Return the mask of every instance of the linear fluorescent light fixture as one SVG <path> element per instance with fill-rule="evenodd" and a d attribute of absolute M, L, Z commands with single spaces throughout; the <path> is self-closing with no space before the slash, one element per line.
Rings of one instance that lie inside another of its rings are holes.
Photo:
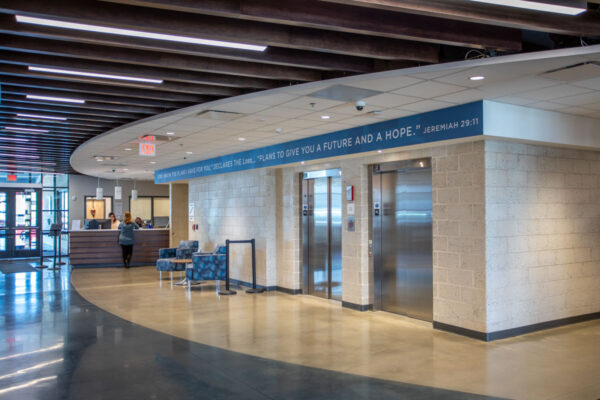
<path fill-rule="evenodd" d="M 4 128 L 5 130 L 16 131 L 30 132 L 41 133 L 48 133 L 48 130 L 40 129 L 28 128 L 24 128 L 12 126 L 5 126 Z"/>
<path fill-rule="evenodd" d="M 65 117 L 45 116 L 43 115 L 25 114 L 21 114 L 19 113 L 18 112 L 17 117 L 24 118 L 41 119 L 50 120 L 65 121 L 68 119 Z"/>
<path fill-rule="evenodd" d="M 0 149 L 5 150 L 27 151 L 33 151 L 37 152 L 39 149 L 31 147 L 15 146 L 4 146 L 0 145 Z"/>
<path fill-rule="evenodd" d="M 587 1 L 581 1 L 575 0 L 571 1 L 567 0 L 546 0 L 542 1 L 532 0 L 471 0 L 471 1 L 489 4 L 512 7 L 555 13 L 570 15 L 577 15 L 587 11 Z"/>
<path fill-rule="evenodd" d="M 14 154 L 4 153 L 0 153 L 0 157 L 4 157 L 21 158 L 30 158 L 37 159 L 40 157 L 36 155 L 32 155 Z"/>
<path fill-rule="evenodd" d="M 163 79 L 140 78 L 138 77 L 110 74 L 89 72 L 45 67 L 28 66 L 28 69 L 31 71 L 52 73 L 79 76 L 110 79 L 117 80 L 140 82 L 149 83 L 159 84 L 163 83 Z"/>
<path fill-rule="evenodd" d="M 233 42 L 203 39 L 184 36 L 165 34 L 126 29 L 108 27 L 95 25 L 76 23 L 50 19 L 16 15 L 17 22 L 47 26 L 60 28 L 118 35 L 136 37 L 159 40 L 187 43 L 202 45 L 232 48 L 245 50 L 258 51 L 263 52 L 268 46 L 263 46 Z"/>
<path fill-rule="evenodd" d="M 17 167 L 22 168 L 32 168 L 36 167 L 40 165 L 49 165 L 54 166 L 57 164 L 54 162 L 32 161 L 28 160 L 19 160 L 18 163 L 21 164 L 33 164 L 33 166 L 25 165 L 20 165 Z M 13 161 L 9 160 L 0 160 L 0 165 L 7 165 L 7 163 L 14 163 Z M 10 166 L 13 164 L 9 165 Z"/>
<path fill-rule="evenodd" d="M 3 136 L 0 136 L 0 140 L 19 142 L 29 142 L 29 139 L 21 138 L 15 138 Z"/>
<path fill-rule="evenodd" d="M 47 96 L 31 95 L 27 94 L 26 97 L 27 99 L 38 100 L 56 101 L 61 102 L 76 103 L 81 104 L 85 103 L 85 100 L 81 99 L 68 98 L 56 97 Z"/>

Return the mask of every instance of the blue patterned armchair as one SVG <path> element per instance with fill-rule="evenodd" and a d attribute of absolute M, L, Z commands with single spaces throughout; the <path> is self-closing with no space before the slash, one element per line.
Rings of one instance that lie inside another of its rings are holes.
<path fill-rule="evenodd" d="M 159 249 L 159 258 L 156 263 L 156 267 L 160 274 L 160 279 L 162 279 L 162 271 L 169 271 L 171 274 L 171 281 L 173 276 L 173 271 L 184 271 L 186 267 L 185 263 L 179 263 L 173 262 L 173 260 L 188 259 L 192 259 L 192 255 L 198 250 L 198 241 L 183 240 L 179 243 L 177 248 L 167 248 Z"/>
<path fill-rule="evenodd" d="M 186 277 L 188 281 L 215 280 L 225 280 L 226 276 L 226 253 L 227 249 L 226 246 L 218 246 L 213 253 L 195 253 L 192 257 L 193 268 L 187 269 L 186 272 Z"/>

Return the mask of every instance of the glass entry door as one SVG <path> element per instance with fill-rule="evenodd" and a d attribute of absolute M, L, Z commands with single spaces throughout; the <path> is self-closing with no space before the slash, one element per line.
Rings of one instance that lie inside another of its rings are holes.
<path fill-rule="evenodd" d="M 6 189 L 0 188 L 0 258 L 37 257 L 40 251 L 39 240 L 39 229 L 41 213 L 40 200 L 41 191 L 38 189 Z"/>

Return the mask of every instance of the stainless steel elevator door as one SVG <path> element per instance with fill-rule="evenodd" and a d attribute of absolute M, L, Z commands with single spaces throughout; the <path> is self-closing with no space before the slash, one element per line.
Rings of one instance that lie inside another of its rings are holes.
<path fill-rule="evenodd" d="M 308 190 L 311 195 L 312 204 L 309 203 L 308 242 L 308 268 L 309 286 L 308 290 L 309 294 L 325 298 L 329 298 L 329 235 L 328 178 L 308 179 Z"/>
<path fill-rule="evenodd" d="M 338 300 L 342 299 L 341 239 L 342 219 L 342 185 L 341 178 L 337 175 L 318 178 L 305 179 L 303 185 L 303 201 L 308 210 L 303 216 L 303 268 L 305 293 L 316 296 Z M 333 174 L 337 170 L 328 172 Z"/>
<path fill-rule="evenodd" d="M 383 172 L 374 176 L 374 201 L 380 201 L 381 212 L 379 216 L 374 216 L 374 235 L 375 245 L 379 247 L 375 265 L 376 275 L 380 280 L 379 285 L 380 309 L 430 321 L 432 320 L 433 298 L 432 268 L 433 264 L 432 249 L 432 180 L 430 167 Z"/>

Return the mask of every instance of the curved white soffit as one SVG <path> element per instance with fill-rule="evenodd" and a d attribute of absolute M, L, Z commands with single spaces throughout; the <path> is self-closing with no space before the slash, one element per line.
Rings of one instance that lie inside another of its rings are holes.
<path fill-rule="evenodd" d="M 268 145 L 262 142 L 233 143 L 228 151 L 197 153 L 183 159 L 184 151 L 180 159 L 176 160 L 171 156 L 161 160 L 161 145 L 157 146 L 157 158 L 139 157 L 136 141 L 141 135 L 176 130 L 177 122 L 189 117 L 195 117 L 200 111 L 224 109 L 228 105 L 244 102 L 261 104 L 261 99 L 278 95 L 296 99 L 335 85 L 355 85 L 359 88 L 376 90 L 387 96 L 386 89 L 377 88 L 377 82 L 407 81 L 409 85 L 400 85 L 398 91 L 423 83 L 434 83 L 443 96 L 434 99 L 417 95 L 411 103 L 411 97 L 397 92 L 409 102 L 401 105 L 403 113 L 393 113 L 379 118 L 376 122 L 468 102 L 485 99 L 523 105 L 524 99 L 514 95 L 497 96 L 506 86 L 506 82 L 518 83 L 524 79 L 528 79 L 523 88 L 529 83 L 532 91 L 537 92 L 562 83 L 539 78 L 540 73 L 563 67 L 592 61 L 600 63 L 600 45 L 462 61 L 367 74 L 289 86 L 232 97 L 192 106 L 139 120 L 108 131 L 87 141 L 76 149 L 69 160 L 73 168 L 83 174 L 105 178 L 152 180 L 154 170 L 188 163 L 216 156 Z M 360 123 L 365 114 L 345 115 L 343 119 L 323 121 L 317 128 L 307 128 L 315 132 L 309 136 L 332 132 L 352 126 L 368 125 L 368 121 Z M 541 94 L 527 106 L 536 108 L 538 103 L 549 103 L 552 93 Z M 97 162 L 93 156 L 111 156 L 120 151 L 115 161 Z M 280 135 L 277 142 L 285 142 L 299 138 L 293 135 Z M 467 77 L 476 75 L 486 76 L 484 81 L 469 81 Z M 496 91 L 479 91 L 482 85 L 497 86 Z M 328 113 L 342 102 L 337 102 L 334 106 L 320 110 L 312 110 L 319 113 Z M 465 80 L 461 87 L 451 80 L 455 77 Z M 584 88 L 579 94 L 574 87 L 573 96 L 585 94 Z M 121 151 L 129 145 L 133 149 L 125 154 Z M 261 113 L 257 111 L 245 113 L 245 117 Z M 189 139 L 192 135 L 178 139 L 182 143 Z M 576 107 L 565 104 L 565 110 Z M 600 118 L 600 106 L 597 114 L 592 116 Z M 486 72 L 501 77 L 487 76 Z M 600 96 L 600 78 L 597 92 Z M 570 94 L 562 90 L 559 95 Z M 316 103 L 324 99 L 313 98 Z M 344 125 L 349 120 L 353 120 L 350 125 Z M 543 81 L 553 83 L 544 86 Z M 583 114 L 573 109 L 574 114 Z M 186 142 L 184 149 L 190 147 Z M 443 94 L 448 87 L 449 93 Z M 149 164 L 152 159 L 156 164 Z M 453 91 L 452 86 L 459 89 Z"/>

